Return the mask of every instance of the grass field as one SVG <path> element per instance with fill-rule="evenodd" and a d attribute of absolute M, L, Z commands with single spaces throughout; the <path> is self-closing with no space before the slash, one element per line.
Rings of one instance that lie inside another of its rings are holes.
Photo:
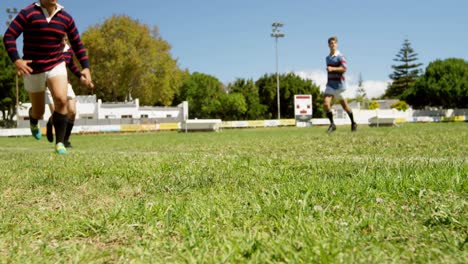
<path fill-rule="evenodd" d="M 71 140 L 75 147 L 66 155 L 56 155 L 51 144 L 44 139 L 37 141 L 30 137 L 0 139 L 0 263 L 238 263 L 242 262 L 261 263 L 293 262 L 298 263 L 468 263 L 468 123 L 436 123 L 430 124 L 408 124 L 391 128 L 369 128 L 362 125 L 357 133 L 351 133 L 348 126 L 339 128 L 333 135 L 326 135 L 326 127 L 228 130 L 217 133 L 187 133 L 167 132 L 144 134 L 73 135 Z"/>

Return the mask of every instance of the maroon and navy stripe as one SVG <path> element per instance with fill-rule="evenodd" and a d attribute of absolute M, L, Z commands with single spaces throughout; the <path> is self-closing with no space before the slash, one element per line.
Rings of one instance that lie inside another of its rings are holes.
<path fill-rule="evenodd" d="M 78 60 L 83 68 L 89 68 L 89 63 L 83 43 L 82 43 L 77 29 L 73 19 L 66 11 L 62 9 L 55 14 L 48 23 L 41 8 L 35 4 L 31 4 L 22 10 L 20 12 L 11 23 L 4 35 L 4 44 L 10 58 L 13 62 L 20 59 L 16 44 L 16 39 L 23 33 L 24 44 L 23 47 L 23 59 L 34 61 L 30 65 L 34 73 L 38 73 L 48 71 L 64 60 L 63 51 L 63 47 L 61 43 L 64 36 L 67 35 L 73 50 Z"/>
<path fill-rule="evenodd" d="M 79 78 L 81 78 L 82 75 L 78 67 L 73 59 L 73 50 L 70 48 L 63 53 L 65 62 L 67 66 L 73 74 L 74 74 Z"/>

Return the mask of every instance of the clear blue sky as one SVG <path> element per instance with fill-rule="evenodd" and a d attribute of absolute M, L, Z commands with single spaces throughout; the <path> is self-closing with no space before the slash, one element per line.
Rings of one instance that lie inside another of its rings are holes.
<path fill-rule="evenodd" d="M 468 60 L 468 0 L 357 0 L 208 0 L 58 0 L 75 18 L 79 31 L 84 32 L 89 26 L 100 23 L 114 14 L 125 14 L 145 24 L 158 27 L 163 38 L 171 44 L 173 57 L 177 58 L 181 67 L 215 76 L 224 83 L 232 82 L 237 78 L 251 78 L 256 79 L 266 73 L 275 73 L 275 50 L 274 39 L 270 37 L 272 22 L 281 22 L 285 24 L 281 31 L 287 36 L 279 40 L 279 72 L 295 72 L 323 86 L 325 75 L 324 59 L 328 52 L 327 38 L 332 35 L 339 36 L 339 50 L 348 58 L 348 82 L 351 88 L 355 87 L 360 72 L 365 82 L 365 87 L 369 95 L 376 95 L 382 92 L 388 80 L 388 75 L 392 72 L 391 65 L 405 38 L 409 39 L 424 67 L 432 60 L 456 57 Z M 7 17 L 5 11 L 7 7 L 23 8 L 34 0 L 0 0 L 0 29 L 1 35 L 5 30 Z"/>

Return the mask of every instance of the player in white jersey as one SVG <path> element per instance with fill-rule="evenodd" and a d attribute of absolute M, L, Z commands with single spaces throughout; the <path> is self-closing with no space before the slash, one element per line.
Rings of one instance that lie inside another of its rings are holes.
<path fill-rule="evenodd" d="M 67 92 L 67 119 L 66 128 L 63 143 L 66 149 L 72 147 L 69 138 L 74 125 L 76 112 L 76 105 L 75 94 L 72 87 L 70 83 L 68 83 Z M 62 38 L 63 54 L 64 58 L 67 68 L 78 78 L 83 85 L 87 85 L 91 88 L 94 86 L 92 82 L 88 83 L 84 75 L 80 71 L 73 59 L 74 55 L 73 51 L 70 47 L 67 42 L 67 37 Z M 47 87 L 45 94 L 45 101 L 49 108 L 52 114 L 55 110 L 54 102 L 50 91 Z M 49 142 L 53 142 L 53 121 L 52 115 L 47 122 L 46 131 L 47 138 Z"/>

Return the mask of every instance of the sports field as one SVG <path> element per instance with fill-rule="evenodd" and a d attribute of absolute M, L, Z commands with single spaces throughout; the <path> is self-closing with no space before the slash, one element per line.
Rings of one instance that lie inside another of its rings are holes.
<path fill-rule="evenodd" d="M 348 126 L 341 126 L 331 136 L 325 133 L 326 127 L 223 130 L 218 133 L 185 133 L 169 132 L 138 134 L 73 135 L 71 141 L 75 147 L 66 155 L 56 155 L 52 145 L 44 139 L 37 141 L 30 137 L 0 139 L 0 263 L 278 263 L 468 263 L 468 123 L 433 123 L 429 124 L 405 124 L 399 127 L 373 128 L 360 126 L 358 133 L 351 133 Z"/>

